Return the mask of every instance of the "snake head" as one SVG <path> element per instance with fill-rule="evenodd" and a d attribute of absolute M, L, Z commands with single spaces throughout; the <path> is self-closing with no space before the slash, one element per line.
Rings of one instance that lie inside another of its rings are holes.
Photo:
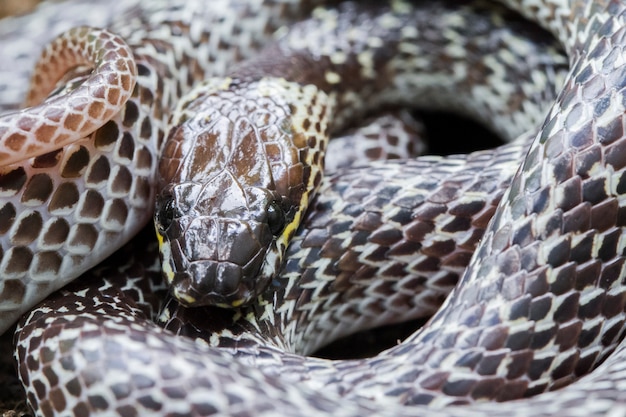
<path fill-rule="evenodd" d="M 174 115 L 159 167 L 161 193 L 157 200 L 155 222 L 160 241 L 163 270 L 174 296 L 185 305 L 212 305 L 235 307 L 245 304 L 257 298 L 277 274 L 285 251 L 321 178 L 320 149 L 311 150 L 311 143 L 317 142 L 314 131 L 322 124 L 306 119 L 313 110 L 305 108 L 306 115 L 294 114 L 294 107 L 289 100 L 274 100 L 275 91 L 286 93 L 287 86 L 270 84 L 230 85 L 222 80 L 203 87 L 201 92 Z M 293 87 L 303 96 L 301 87 Z"/>
<path fill-rule="evenodd" d="M 159 238 L 164 272 L 173 294 L 185 305 L 215 305 L 225 307 L 236 307 L 251 301 L 266 288 L 278 267 L 279 257 L 274 255 L 278 249 L 277 243 L 289 219 L 290 205 L 266 191 L 255 189 L 245 190 L 227 174 L 214 179 L 214 185 L 184 184 L 162 194 L 157 200 L 155 222 Z M 213 193 L 213 187 L 225 187 L 226 191 L 222 193 Z"/>

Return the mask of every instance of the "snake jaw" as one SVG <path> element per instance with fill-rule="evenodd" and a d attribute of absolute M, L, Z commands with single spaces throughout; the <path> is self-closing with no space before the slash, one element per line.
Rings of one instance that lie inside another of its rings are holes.
<path fill-rule="evenodd" d="M 256 256 L 253 260 L 243 267 L 234 263 L 225 261 L 200 260 L 189 262 L 187 268 L 181 269 L 172 268 L 173 260 L 171 256 L 163 261 L 169 265 L 164 268 L 172 293 L 184 306 L 214 306 L 231 308 L 247 304 L 257 296 L 261 289 L 265 288 L 270 279 L 265 279 L 259 274 L 248 270 L 258 271 L 265 256 Z M 162 250 L 161 254 L 167 254 L 167 250 Z M 180 255 L 179 251 L 174 252 Z"/>
<path fill-rule="evenodd" d="M 275 272 L 268 275 L 263 273 L 266 256 L 275 249 L 275 228 L 284 221 L 282 208 L 278 209 L 275 195 L 264 192 L 234 192 L 219 198 L 211 187 L 186 184 L 175 187 L 159 197 L 156 211 L 155 222 L 159 238 L 163 272 L 175 297 L 185 306 L 197 306 L 214 305 L 231 308 L 248 303 L 264 290 Z M 275 207 L 269 213 L 260 207 Z M 214 211 L 207 209 L 210 204 Z"/>

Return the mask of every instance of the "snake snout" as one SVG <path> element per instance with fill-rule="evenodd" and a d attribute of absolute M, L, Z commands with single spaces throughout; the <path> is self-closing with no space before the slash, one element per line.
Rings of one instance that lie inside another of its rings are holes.
<path fill-rule="evenodd" d="M 243 274 L 242 268 L 238 265 L 226 262 L 206 261 L 192 262 L 186 271 L 176 273 L 171 284 L 171 290 L 175 297 L 180 300 L 183 305 L 204 306 L 210 305 L 228 307 L 238 306 L 248 301 L 254 291 L 242 280 Z"/>
<path fill-rule="evenodd" d="M 207 216 L 196 218 L 188 222 L 181 218 L 173 223 L 187 223 L 187 227 L 172 227 L 167 231 L 178 231 L 178 236 L 169 236 L 171 253 L 163 252 L 165 262 L 168 256 L 171 267 L 170 283 L 172 294 L 186 306 L 204 306 L 237 307 L 252 301 L 266 286 L 268 279 L 263 279 L 262 268 L 271 236 L 266 226 L 252 222 L 244 222 Z"/>

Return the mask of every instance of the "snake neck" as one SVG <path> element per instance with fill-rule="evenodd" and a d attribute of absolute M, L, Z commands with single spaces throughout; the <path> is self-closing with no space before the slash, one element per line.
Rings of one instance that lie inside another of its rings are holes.
<path fill-rule="evenodd" d="M 22 313 L 52 291 L 61 287 L 101 261 L 130 239 L 151 219 L 154 209 L 157 163 L 166 135 L 167 121 L 175 102 L 199 80 L 212 75 L 223 75 L 232 63 L 249 57 L 271 38 L 274 30 L 307 14 L 316 1 L 283 0 L 275 1 L 258 0 L 214 1 L 209 7 L 205 3 L 176 0 L 137 2 L 133 0 L 112 6 L 102 13 L 92 11 L 85 2 L 71 2 L 74 10 L 88 10 L 88 14 L 79 12 L 71 18 L 46 4 L 40 14 L 47 17 L 37 24 L 27 21 L 27 16 L 2 28 L 3 36 L 8 36 L 2 51 L 12 75 L 5 77 L 12 90 L 26 89 L 14 75 L 19 62 L 33 58 L 43 40 L 73 24 L 74 18 L 79 22 L 108 28 L 129 47 L 123 57 L 137 65 L 135 88 L 127 82 L 128 74 L 120 76 L 113 71 L 117 64 L 107 64 L 106 75 L 97 79 L 96 86 L 85 89 L 99 97 L 109 95 L 119 110 L 112 116 L 100 118 L 103 104 L 90 100 L 76 100 L 77 108 L 66 117 L 68 106 L 52 107 L 52 102 L 88 86 L 87 82 L 62 81 L 43 107 L 40 116 L 8 129 L 12 141 L 24 135 L 24 126 L 33 135 L 45 138 L 44 148 L 53 151 L 40 156 L 35 149 L 35 158 L 26 159 L 25 153 L 11 151 L 21 162 L 3 168 L 0 174 L 3 198 L 0 209 L 6 219 L 0 234 L 1 259 L 0 286 L 16 296 L 2 297 L 0 309 L 6 312 L 0 321 L 0 331 L 4 331 Z M 93 52 L 97 61 L 103 56 L 110 59 L 114 43 L 98 42 L 103 48 Z M 74 142 L 62 147 L 50 134 L 55 120 L 60 121 L 59 137 Z M 65 59 L 52 57 L 53 71 L 45 71 L 37 77 L 46 84 L 48 77 L 62 68 L 55 64 Z M 117 79 L 130 93 L 127 102 L 110 83 Z M 15 292 L 2 285 L 12 280 L 19 275 L 19 291 Z M 60 51 L 73 43 L 57 42 L 51 50 Z M 39 99 L 49 90 L 36 89 L 31 101 Z M 17 29 L 17 33 L 7 33 L 12 25 Z M 3 87 L 3 102 L 7 100 Z"/>

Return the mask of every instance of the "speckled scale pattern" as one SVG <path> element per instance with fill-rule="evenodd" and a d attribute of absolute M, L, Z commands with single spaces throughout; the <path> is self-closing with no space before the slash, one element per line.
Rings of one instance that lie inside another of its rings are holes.
<path fill-rule="evenodd" d="M 412 160 L 382 161 L 369 164 L 366 174 L 359 165 L 325 178 L 319 194 L 288 249 L 280 275 L 262 297 L 267 301 L 238 311 L 240 318 L 228 327 L 231 337 L 211 338 L 224 326 L 222 319 L 205 321 L 204 317 L 223 317 L 224 313 L 180 308 L 170 301 L 162 318 L 170 328 L 178 333 L 209 339 L 222 347 L 245 345 L 251 334 L 264 344 L 306 355 L 341 336 L 380 325 L 429 316 L 435 313 L 455 285 L 467 264 L 505 190 L 518 168 L 513 162 L 524 156 L 533 136 L 528 135 L 497 149 L 447 157 L 425 156 Z M 299 359 L 298 363 L 314 369 L 317 362 Z"/>
<path fill-rule="evenodd" d="M 511 186 L 519 204 L 508 209 L 516 215 L 534 209 L 534 216 L 500 230 L 494 226 L 501 220 L 499 213 L 508 213 L 501 206 L 490 229 L 494 233 L 482 242 L 459 287 L 430 325 L 404 343 L 369 361 L 352 361 L 331 371 L 319 362 L 306 376 L 307 382 L 316 371 L 326 376 L 315 388 L 331 391 L 356 401 L 362 397 L 382 399 L 386 396 L 404 395 L 404 401 L 415 404 L 426 403 L 436 406 L 473 401 L 489 395 L 501 400 L 535 394 L 564 385 L 591 369 L 605 358 L 622 338 L 623 307 L 621 303 L 619 246 L 620 234 L 614 230 L 595 232 L 585 232 L 593 238 L 575 247 L 567 247 L 582 238 L 553 234 L 556 241 L 542 243 L 541 239 L 552 230 L 577 232 L 584 226 L 575 224 L 572 212 L 564 228 L 558 219 L 560 210 L 569 211 L 577 199 L 586 207 L 604 200 L 605 195 L 593 196 L 590 186 L 576 194 L 578 180 L 574 178 L 566 187 L 548 187 L 535 194 L 518 193 L 515 180 Z M 547 165 L 538 163 L 537 155 L 553 156 L 551 146 L 546 146 L 546 153 L 529 154 L 525 171 L 516 178 L 526 178 L 532 186 L 543 179 L 548 183 L 556 178 L 566 179 L 573 171 L 564 160 L 557 158 L 551 170 L 541 171 Z M 588 270 L 590 266 L 615 286 L 607 288 L 597 287 L 589 280 L 596 276 Z M 481 259 L 493 244 L 500 250 L 510 244 L 511 250 Z M 605 254 L 607 259 L 594 267 L 585 261 Z M 555 194 L 562 205 L 550 206 L 550 194 Z M 554 271 L 544 267 L 531 270 L 543 261 Z M 622 132 L 604 128 L 602 135 Z M 572 271 L 582 278 L 571 283 Z M 607 300 L 610 307 L 604 311 L 601 300 Z M 376 386 L 368 377 L 377 374 Z M 616 205 L 607 198 L 609 210 Z M 467 346 L 470 350 L 460 350 L 458 345 Z M 251 361 L 264 362 L 255 355 Z M 293 360 L 296 369 L 303 363 Z M 285 333 L 278 332 L 277 338 L 283 338 Z M 438 396 L 441 390 L 448 396 Z M 599 219 L 593 226 L 603 224 Z M 574 259 L 582 264 L 576 267 Z M 615 207 L 612 212 L 619 218 Z M 606 207 L 597 211 L 607 212 Z"/>
<path fill-rule="evenodd" d="M 111 4 L 103 0 L 72 0 L 72 7 L 75 12 L 71 19 L 67 18 L 66 6 L 61 2 L 41 2 L 37 7 L 35 13 L 40 16 L 46 16 L 44 25 L 37 19 L 32 19 L 32 13 L 3 19 L 0 25 L 0 55 L 4 58 L 0 63 L 0 74 L 3 79 L 11 79 L 12 83 L 3 85 L 2 94 L 0 94 L 0 105 L 3 110 L 16 110 L 24 105 L 24 100 L 29 89 L 29 84 L 33 69 L 41 53 L 43 47 L 55 37 L 76 26 L 108 27 L 112 21 L 137 5 L 138 0 L 125 0 Z"/>
<path fill-rule="evenodd" d="M 622 143 L 623 89 L 619 82 L 612 88 L 596 88 L 594 80 L 609 82 L 611 74 L 622 72 L 611 56 L 622 48 L 623 14 L 613 3 L 607 24 L 594 27 L 596 35 L 589 38 L 587 55 L 575 65 L 560 100 L 552 109 L 542 130 L 498 210 L 460 284 L 422 336 L 428 338 L 476 340 L 476 358 L 484 357 L 494 351 L 503 351 L 501 366 L 515 369 L 517 363 L 525 361 L 540 369 L 528 380 L 514 376 L 509 389 L 532 393 L 561 385 L 571 370 L 579 374 L 605 358 L 622 338 L 623 309 L 622 244 L 619 180 L 623 174 L 623 158 L 616 150 Z M 608 213 L 612 220 L 605 223 L 598 219 L 578 225 L 572 222 L 573 215 L 583 213 L 586 206 Z M 495 323 L 514 319 L 515 325 L 489 334 Z M 587 170 L 576 163 L 584 155 L 595 162 Z M 607 77 L 592 76 L 586 64 L 596 66 L 598 73 Z M 477 383 L 469 377 L 463 380 L 467 389 Z M 476 301 L 492 297 L 493 302 L 480 304 Z M 570 339 L 564 335 L 580 335 L 578 339 Z M 598 314 L 589 320 L 588 314 L 592 311 Z M 459 326 L 445 324 L 454 319 Z M 466 368 L 474 369 L 475 364 L 467 363 Z M 588 157 L 594 149 L 596 158 Z M 591 280 L 591 270 L 598 274 Z M 541 300 L 547 308 L 538 307 Z"/>
<path fill-rule="evenodd" d="M 358 390 L 362 388 L 367 392 L 368 381 L 362 379 L 367 375 L 360 372 L 366 364 L 359 362 L 347 362 L 345 366 L 341 366 L 341 372 L 337 373 L 332 366 L 325 368 L 321 366 L 325 362 L 321 361 L 316 362 L 320 367 L 316 370 L 323 374 L 326 368 L 328 387 L 323 390 L 316 390 L 315 395 L 310 388 L 292 385 L 283 381 L 264 378 L 269 384 L 264 385 L 267 395 L 261 396 L 255 395 L 259 385 L 246 378 L 254 376 L 260 377 L 256 370 L 243 367 L 242 363 L 230 357 L 230 351 L 226 354 L 222 351 L 216 350 L 206 350 L 206 354 L 191 358 L 185 353 L 198 349 L 204 351 L 205 348 L 199 347 L 197 341 L 194 348 L 180 340 L 171 339 L 167 336 L 161 334 L 158 339 L 152 339 L 152 334 L 142 333 L 135 336 L 140 339 L 146 337 L 151 339 L 150 344 L 164 347 L 164 352 L 168 350 L 167 346 L 181 345 L 180 361 L 188 360 L 195 364 L 195 368 L 187 368 L 181 364 L 188 372 L 195 372 L 201 362 L 205 368 L 203 375 L 219 376 L 219 387 L 202 379 L 194 379 L 201 382 L 190 388 L 191 391 L 210 385 L 215 398 L 220 398 L 201 407 L 196 401 L 211 401 L 209 400 L 197 400 L 191 399 L 185 403 L 200 413 L 208 414 L 214 411 L 218 406 L 229 407 L 229 411 L 235 413 L 240 410 L 244 415 L 247 411 L 240 409 L 241 403 L 253 407 L 249 414 L 257 414 L 269 408 L 269 404 L 265 404 L 262 409 L 254 408 L 258 401 L 265 402 L 270 397 L 272 405 L 283 407 L 279 410 L 286 415 L 304 412 L 336 412 L 340 410 L 349 415 L 375 410 L 383 412 L 379 407 L 361 399 L 358 395 Z M 276 359 L 292 366 L 300 372 L 284 373 L 295 377 L 308 375 L 301 372 L 307 368 L 294 357 L 271 348 L 260 347 L 251 349 L 257 353 L 261 350 L 265 355 L 261 356 L 269 361 L 271 370 L 273 365 L 270 360 Z M 103 330 L 97 332 L 103 337 L 87 343 L 97 344 L 102 339 L 106 340 L 105 334 L 110 333 L 112 338 L 108 339 L 111 346 L 116 345 L 114 334 L 127 334 L 142 326 L 148 326 L 144 323 L 137 324 L 133 326 L 122 326 L 114 330 L 115 326 L 105 325 L 98 326 Z M 354 402 L 339 406 L 336 398 L 330 389 L 337 389 L 341 391 L 348 392 L 353 389 L 357 394 Z M 95 395 L 85 401 L 97 402 L 103 401 L 108 405 L 113 394 L 111 388 L 99 387 L 100 397 L 108 399 L 101 400 Z M 170 407 L 172 403 L 163 404 L 151 397 L 151 401 L 144 400 L 136 407 L 150 407 L 161 410 L 165 407 Z M 67 317 L 72 317 L 76 326 L 84 320 L 84 328 L 88 329 L 94 324 L 88 324 L 92 317 L 75 318 L 70 313 Z M 407 345 L 402 345 L 394 352 L 398 353 L 397 360 L 406 366 L 406 352 L 397 352 L 403 349 L 408 351 Z M 392 359 L 388 362 L 382 360 L 376 365 L 386 369 L 398 366 Z M 224 384 L 231 379 L 234 372 L 241 378 L 233 385 Z M 350 384 L 350 389 L 344 390 L 348 385 L 344 385 L 345 380 L 341 380 L 342 376 L 348 379 L 354 379 L 355 384 Z M 249 392 L 241 389 L 242 384 L 246 380 L 245 385 L 252 385 L 256 389 Z M 138 373 L 144 375 L 151 372 L 150 368 L 144 366 Z M 166 396 L 175 397 L 178 391 L 168 389 Z M 402 409 L 392 408 L 393 412 L 400 415 L 405 412 L 410 412 Z M 228 355 L 228 370 L 220 367 L 225 365 L 223 358 Z M 106 356 L 106 351 L 99 351 L 96 347 L 97 357 Z M 142 350 L 141 345 L 130 346 L 130 350 L 135 349 Z M 169 369 L 168 369 L 168 375 L 182 375 Z M 291 308 L 289 304 L 284 304 L 284 310 Z M 290 406 L 284 403 L 287 399 L 292 402 Z M 441 192 L 439 198 L 444 196 L 449 192 Z M 135 360 L 136 356 L 131 354 L 129 360 Z M 385 240 L 384 236 L 379 236 L 380 240 Z M 139 375 L 136 380 L 144 380 Z M 79 361 L 80 355 L 76 355 L 76 360 Z M 21 355 L 29 355 L 25 351 Z M 158 354 L 156 360 L 161 360 Z M 175 384 L 181 384 L 177 379 Z M 314 367 L 308 371 L 313 372 Z M 46 320 L 42 315 L 41 320 Z M 481 411 L 480 405 L 477 412 Z M 65 337 L 61 331 L 61 337 Z M 53 337 L 47 340 L 53 341 Z M 328 397 L 322 397 L 323 393 Z M 383 407 L 390 407 L 388 404 Z M 471 409 L 467 413 L 472 413 Z M 236 385 L 237 390 L 233 389 Z M 355 407 L 364 407 L 359 409 Z"/>
<path fill-rule="evenodd" d="M 281 24 L 300 15 L 307 6 L 288 1 L 265 3 L 260 1 L 239 3 L 239 14 L 233 15 L 228 7 L 215 3 L 215 9 L 204 8 L 201 4 L 175 1 L 152 2 L 139 6 L 132 0 L 112 10 L 123 10 L 117 18 L 104 11 L 100 19 L 130 47 L 125 59 L 135 56 L 137 71 L 137 82 L 128 101 L 120 103 L 121 111 L 101 123 L 102 127 L 61 150 L 25 160 L 21 165 L 9 165 L 0 176 L 0 188 L 6 197 L 0 200 L 0 210 L 4 214 L 2 224 L 0 274 L 0 331 L 4 331 L 28 308 L 99 262 L 132 237 L 150 220 L 153 209 L 157 157 L 165 135 L 166 121 L 177 97 L 187 91 L 195 80 L 224 70 L 220 65 L 249 56 Z M 51 100 L 60 100 L 81 90 L 84 80 L 80 71 L 67 75 Z M 20 56 L 17 62 L 27 59 L 8 46 L 5 50 L 10 57 Z M 21 31 L 16 31 L 14 40 L 6 32 L 7 42 L 19 42 Z M 249 32 L 251 37 L 231 38 L 233 32 Z M 4 107 L 13 107 L 10 93 L 2 102 Z M 58 15 L 53 12 L 50 17 L 55 28 Z M 58 45 L 49 50 L 52 61 Z M 53 6 L 43 5 L 42 10 L 55 10 Z M 212 41 L 204 44 L 210 32 Z M 208 26 L 197 26 L 200 21 Z M 37 36 L 45 37 L 36 29 Z"/>
<path fill-rule="evenodd" d="M 134 169 L 150 173 L 155 160 L 148 147 L 133 143 L 114 127 L 107 127 L 87 138 L 60 151 L 54 152 L 32 159 L 30 164 L 15 168 L 0 176 L 5 200 L 0 210 L 4 213 L 2 229 L 4 248 L 0 268 L 5 289 L 2 293 L 3 310 L 20 309 L 23 302 L 32 303 L 41 296 L 32 292 L 36 290 L 49 292 L 63 284 L 55 281 L 55 277 L 75 272 L 85 260 L 94 262 L 91 252 L 111 252 L 110 242 L 113 235 L 125 232 L 130 217 L 137 216 L 136 211 L 151 209 L 146 199 L 152 195 L 149 178 L 131 175 Z M 30 283 L 24 277 L 30 277 Z"/>
<path fill-rule="evenodd" d="M 411 115 L 406 109 L 382 114 L 365 120 L 362 125 L 347 131 L 329 141 L 324 160 L 324 166 L 325 172 L 334 172 L 350 166 L 364 164 L 368 161 L 412 158 L 426 153 L 428 146 L 428 137 L 424 124 Z"/>
<path fill-rule="evenodd" d="M 486 18 L 500 14 L 490 25 L 468 24 L 457 17 L 464 14 L 463 5 L 457 14 L 445 14 L 445 4 L 433 3 L 428 5 L 429 13 L 414 15 L 411 7 L 400 2 L 392 3 L 393 15 L 363 10 L 349 2 L 336 8 L 317 8 L 312 19 L 292 28 L 291 35 L 279 41 L 278 48 L 288 53 L 291 67 L 266 69 L 272 62 L 257 55 L 258 66 L 268 71 L 284 71 L 286 78 L 299 82 L 307 76 L 324 90 L 337 92 L 338 112 L 333 119 L 333 128 L 339 129 L 360 114 L 378 106 L 403 104 L 413 107 L 423 107 L 434 110 L 456 111 L 484 123 L 508 141 L 513 140 L 533 126 L 539 125 L 546 114 L 528 103 L 547 101 L 553 97 L 549 92 L 556 74 L 552 59 L 560 54 L 558 45 L 546 43 L 546 34 L 537 28 L 529 30 L 518 17 L 487 2 L 472 3 L 475 12 Z M 480 56 L 461 52 L 479 50 L 486 44 L 514 49 L 527 57 L 527 62 L 520 62 L 514 58 L 515 54 L 490 57 L 484 60 Z M 316 75 L 312 75 L 310 56 L 316 56 L 325 69 Z M 515 84 L 497 82 L 509 73 L 520 74 Z M 521 72 L 519 65 L 542 67 L 542 71 Z M 388 5 L 380 2 L 372 10 L 385 11 Z M 334 41 L 342 31 L 347 33 L 343 40 Z M 423 58 L 437 55 L 436 63 Z M 441 33 L 441 26 L 451 29 Z M 380 39 L 394 39 L 387 43 Z M 535 46 L 541 44 L 541 53 Z M 509 32 L 513 27 L 516 35 Z"/>
<path fill-rule="evenodd" d="M 0 160 L 3 165 L 13 164 L 41 154 L 49 152 L 76 141 L 97 129 L 109 118 L 120 111 L 121 107 L 130 96 L 135 84 L 136 70 L 132 52 L 122 39 L 109 32 L 79 27 L 68 31 L 51 42 L 42 54 L 32 80 L 30 93 L 26 100 L 26 104 L 32 107 L 0 117 Z M 74 66 L 87 65 L 94 67 L 94 73 L 84 84 L 68 94 L 52 98 L 44 103 L 41 103 L 65 72 Z"/>
<path fill-rule="evenodd" d="M 266 111 L 265 93 L 275 102 L 278 115 L 286 112 L 273 97 L 280 91 L 270 86 L 270 80 L 284 84 L 283 79 L 295 85 L 282 93 L 294 111 L 291 122 L 268 118 L 263 122 L 275 130 L 291 132 L 294 142 L 305 140 L 308 147 L 323 155 L 328 132 L 340 131 L 347 123 L 379 107 L 404 105 L 436 107 L 437 99 L 442 107 L 460 106 L 463 101 L 472 102 L 464 108 L 469 115 L 493 119 L 492 127 L 510 141 L 529 126 L 537 125 L 544 114 L 528 103 L 522 113 L 519 96 L 527 98 L 526 91 L 533 91 L 532 99 L 541 103 L 554 88 L 550 81 L 554 72 L 548 56 L 558 56 L 556 47 L 543 42 L 538 49 L 520 35 L 539 37 L 504 10 L 491 10 L 485 3 L 475 4 L 474 16 L 502 13 L 502 20 L 492 19 L 490 24 L 477 24 L 468 38 L 459 32 L 459 22 L 445 14 L 445 7 L 436 3 L 424 5 L 425 13 L 413 13 L 411 5 L 385 4 L 361 8 L 355 3 L 346 2 L 337 8 L 317 9 L 311 19 L 292 27 L 287 35 L 245 63 L 234 66 L 227 76 L 235 81 L 211 80 L 193 91 L 193 101 L 182 100 L 172 120 L 174 145 L 164 151 L 165 180 L 190 184 L 168 187 L 157 199 L 157 219 L 166 273 L 176 295 L 185 305 L 240 305 L 254 299 L 274 276 L 285 246 L 309 200 L 284 190 L 282 183 L 293 178 L 291 167 L 270 163 L 271 178 L 263 164 L 239 161 L 256 161 L 257 147 L 242 143 L 241 150 L 222 144 L 226 133 L 243 131 L 242 136 L 248 135 L 246 125 L 254 125 L 257 121 L 243 122 L 249 112 L 251 119 L 256 117 L 256 108 L 244 101 L 240 105 L 228 95 L 246 96 L 259 89 L 259 107 Z M 544 69 L 526 73 L 507 55 L 492 57 L 486 65 L 478 57 L 459 55 L 457 49 L 478 50 L 485 45 L 514 48 L 520 54 L 533 56 L 523 64 Z M 272 238 L 264 218 L 267 197 L 259 197 L 258 184 L 276 194 L 286 214 L 284 231 Z M 317 173 L 308 174 L 309 160 L 316 161 L 315 152 L 309 151 L 314 156 L 301 155 L 303 169 L 293 161 L 294 172 L 304 172 L 303 187 L 296 183 L 293 188 L 313 191 L 319 182 Z M 507 83 L 489 82 L 512 72 L 519 74 L 519 84 L 512 88 Z M 218 154 L 219 163 L 230 159 L 233 166 L 194 162 L 206 158 L 206 154 Z M 235 121 L 222 122 L 221 116 L 212 111 L 201 112 L 205 107 L 225 109 L 220 113 L 233 112 Z M 442 52 L 450 62 L 435 68 L 423 56 L 438 57 Z M 189 142 L 196 145 L 179 145 L 184 134 L 197 137 Z M 211 197 L 215 189 L 228 190 L 223 196 Z M 233 238 L 232 229 L 240 230 L 245 239 Z M 507 22 L 520 36 L 513 36 L 502 22 Z M 215 92 L 216 86 L 224 90 L 223 103 Z M 168 162 L 171 150 L 171 160 L 182 160 L 170 168 Z M 470 73 L 474 65 L 482 65 L 482 70 Z M 203 100 L 212 103 L 203 107 L 195 103 Z M 299 91 L 315 90 L 320 92 L 303 94 Z M 248 177 L 252 183 L 248 189 L 245 181 Z M 493 106 L 498 99 L 503 106 Z M 258 175 L 245 175 L 254 170 Z M 433 78 L 432 71 L 441 73 Z"/>
<path fill-rule="evenodd" d="M 119 245 L 130 238 L 147 218 L 145 212 L 151 209 L 150 199 L 153 194 L 153 176 L 156 159 L 152 138 L 134 134 L 133 126 L 126 123 L 136 107 L 135 100 L 125 103 L 121 112 L 94 133 L 60 150 L 44 154 L 26 161 L 23 165 L 11 165 L 0 177 L 3 199 L 1 209 L 5 215 L 2 227 L 2 260 L 0 264 L 2 283 L 1 299 L 3 315 L 2 327 L 6 328 L 25 309 L 90 267 L 115 250 L 115 243 Z"/>
<path fill-rule="evenodd" d="M 78 347 L 69 358 L 75 371 L 92 378 L 114 368 L 119 358 L 126 357 L 124 366 L 137 362 L 135 374 L 117 372 L 117 384 L 107 385 L 111 373 L 90 384 L 91 394 L 76 390 L 74 374 L 55 373 L 70 377 L 57 385 L 75 391 L 63 397 L 58 394 L 47 396 L 47 377 L 33 374 L 30 396 L 34 404 L 40 396 L 44 407 L 54 408 L 47 398 L 76 400 L 71 407 L 76 411 L 117 405 L 126 411 L 166 413 L 180 407 L 200 415 L 222 414 L 245 415 L 395 415 L 509 415 L 621 415 L 624 411 L 624 342 L 620 342 L 623 316 L 621 273 L 621 233 L 619 229 L 619 187 L 622 168 L 618 152 L 623 108 L 601 94 L 620 96 L 620 89 L 600 89 L 583 65 L 578 64 L 531 150 L 524 169 L 513 179 L 457 288 L 425 329 L 375 359 L 340 362 L 312 360 L 308 369 L 300 357 L 269 346 L 254 345 L 254 334 L 244 336 L 253 346 L 241 346 L 236 356 L 232 350 L 208 349 L 203 342 L 174 338 L 127 313 L 113 320 L 93 310 L 85 316 L 68 311 L 53 330 L 42 313 L 23 332 L 40 332 L 44 345 L 68 337 L 65 347 Z M 623 24 L 617 1 L 602 18 L 614 23 L 574 31 L 560 30 L 564 37 L 599 31 L 589 39 L 586 59 L 609 72 L 616 63 L 607 36 L 617 40 Z M 503 400 L 562 386 L 606 357 L 605 361 L 590 375 L 555 393 L 549 393 L 511 404 L 473 404 L 467 407 L 452 406 L 440 411 L 417 406 L 423 402 L 433 407 L 472 401 L 488 395 Z M 26 339 L 20 345 L 19 356 L 31 361 L 53 357 L 26 350 L 31 347 Z M 142 390 L 157 378 L 166 384 L 151 395 Z M 584 222 L 576 223 L 573 213 L 583 213 L 601 207 Z M 566 40 L 569 55 L 575 57 L 579 39 Z M 583 106 L 593 93 L 600 95 L 590 111 Z M 564 4 L 546 1 L 542 10 L 565 8 Z M 616 213 L 614 225 L 601 221 L 606 213 Z M 132 399 L 131 387 L 139 387 L 140 397 Z M 146 355 L 154 359 L 153 367 L 144 366 Z M 320 383 L 307 377 L 316 373 L 323 377 Z M 398 408 L 396 395 L 410 406 Z M 249 366 L 267 364 L 267 372 Z M 587 222 L 599 228 L 583 231 Z M 573 10 L 587 3 L 572 2 Z M 582 25 L 584 18 L 567 19 Z M 189 397 L 181 399 L 183 385 Z M 227 330 L 213 339 L 228 337 Z M 76 329 L 57 332 L 67 325 Z M 79 349 L 81 341 L 91 349 Z M 289 310 L 294 304 L 285 304 L 282 309 Z M 293 379 L 308 379 L 299 385 Z M 531 2 L 519 4 L 533 9 Z M 617 120 L 616 126 L 603 122 Z M 607 4 L 599 1 L 598 10 Z M 52 298 L 51 305 L 62 301 Z M 145 346 L 155 347 L 148 353 Z M 200 395 L 205 388 L 210 394 Z"/>
<path fill-rule="evenodd" d="M 481 151 L 467 155 L 446 157 L 423 157 L 413 160 L 370 164 L 367 174 L 357 169 L 331 177 L 321 192 L 307 220 L 308 227 L 293 243 L 287 256 L 292 262 L 285 265 L 283 286 L 289 288 L 273 304 L 296 302 L 297 319 L 291 324 L 288 318 L 281 319 L 294 337 L 288 345 L 290 350 L 303 353 L 315 351 L 321 341 L 326 342 L 351 331 L 404 320 L 430 316 L 437 311 L 464 271 L 494 211 L 517 168 L 511 162 L 524 156 L 530 143 L 528 136 L 492 151 Z M 324 285 L 312 286 L 309 277 L 328 277 Z"/>
<path fill-rule="evenodd" d="M 232 357 L 230 349 L 209 349 L 201 343 L 164 332 L 146 319 L 159 307 L 165 287 L 159 281 L 158 266 L 148 260 L 157 256 L 156 245 L 146 245 L 146 239 L 151 239 L 152 228 L 147 228 L 140 237 L 113 258 L 114 268 L 105 266 L 83 276 L 81 280 L 54 294 L 38 311 L 31 313 L 26 326 L 21 332 L 43 342 L 44 349 L 32 351 L 23 343 L 18 344 L 18 354 L 37 372 L 21 375 L 34 387 L 29 396 L 32 405 L 38 404 L 41 415 L 56 415 L 59 408 L 68 406 L 68 412 L 97 414 L 108 407 L 140 413 L 175 411 L 201 416 L 215 415 L 216 408 L 228 415 L 275 416 L 276 406 L 284 416 L 321 415 L 360 416 L 367 414 L 386 416 L 412 416 L 424 414 L 435 417 L 526 416 L 531 413 L 546 417 L 565 413 L 572 417 L 619 415 L 624 408 L 625 351 L 623 344 L 590 375 L 560 390 L 514 403 L 513 408 L 501 403 L 480 403 L 467 407 L 449 407 L 440 410 L 418 406 L 401 406 L 358 399 L 348 402 L 323 390 L 309 388 L 288 378 L 301 376 L 306 369 L 300 357 L 269 346 L 246 347 L 245 340 L 240 341 L 237 355 Z M 49 363 L 62 362 L 69 375 L 56 384 L 47 378 L 38 376 Z M 213 310 L 211 317 L 216 326 L 228 322 L 232 313 L 225 310 Z M 80 311 L 86 302 L 99 304 L 100 308 L 74 315 L 72 307 L 73 302 Z M 328 362 L 309 358 L 312 370 L 328 367 Z M 156 377 L 161 383 L 157 392 L 151 392 L 151 382 Z M 90 391 L 78 386 L 81 380 L 91 380 Z M 148 259 L 137 259 L 137 248 L 139 244 Z M 107 386 L 107 370 L 115 377 L 115 384 Z M 271 370 L 283 369 L 279 374 L 258 371 L 265 366 Z M 126 279 L 119 271 L 119 266 L 131 279 Z M 264 395 L 258 395 L 258 387 L 263 387 Z M 228 340 L 228 331 L 219 337 Z"/>

